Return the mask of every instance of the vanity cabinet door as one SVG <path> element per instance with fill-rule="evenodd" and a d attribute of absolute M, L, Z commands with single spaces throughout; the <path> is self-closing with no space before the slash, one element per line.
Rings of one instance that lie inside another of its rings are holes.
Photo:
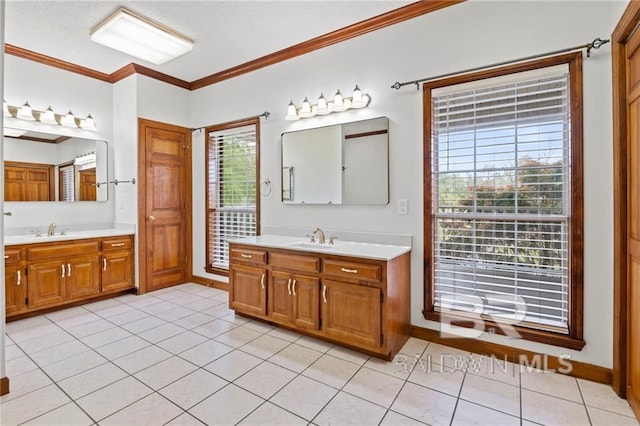
<path fill-rule="evenodd" d="M 101 290 L 104 292 L 118 291 L 134 287 L 133 278 L 133 253 L 130 251 L 123 251 L 121 252 L 107 253 L 103 254 L 102 261 L 101 279 L 102 285 Z"/>
<path fill-rule="evenodd" d="M 89 297 L 100 293 L 100 269 L 99 254 L 89 256 L 76 258 L 71 258 L 66 261 L 66 279 L 65 283 L 67 300 Z"/>
<path fill-rule="evenodd" d="M 10 315 L 24 311 L 26 308 L 25 300 L 27 296 L 26 290 L 27 288 L 26 278 L 22 266 L 11 266 L 5 265 L 5 301 L 6 315 Z"/>
<path fill-rule="evenodd" d="M 66 266 L 63 261 L 55 260 L 35 263 L 28 265 L 28 275 L 30 284 L 28 288 L 29 300 L 29 307 L 30 309 L 56 305 L 64 302 L 65 298 L 65 286 Z"/>
<path fill-rule="evenodd" d="M 278 271 L 272 271 L 270 276 L 268 288 L 268 311 L 270 319 L 277 323 L 286 324 L 291 323 L 291 278 L 289 273 Z"/>
<path fill-rule="evenodd" d="M 267 277 L 267 269 L 241 265 L 231 265 L 229 272 L 229 302 L 230 308 L 236 310 L 241 313 L 266 315 L 267 311 L 266 295 Z"/>
<path fill-rule="evenodd" d="M 368 349 L 379 351 L 382 343 L 381 328 L 381 290 L 377 288 L 328 280 L 323 280 L 321 293 L 322 325 L 323 334 L 328 338 L 346 342 L 352 345 Z"/>
<path fill-rule="evenodd" d="M 320 323 L 320 308 L 319 304 L 320 298 L 320 279 L 316 278 L 298 275 L 292 275 L 292 299 L 293 306 L 292 313 L 293 321 L 296 327 L 301 329 L 318 330 Z"/>

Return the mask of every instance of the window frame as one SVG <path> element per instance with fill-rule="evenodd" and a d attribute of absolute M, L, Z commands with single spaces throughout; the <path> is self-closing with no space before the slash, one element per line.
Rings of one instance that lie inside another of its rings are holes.
<path fill-rule="evenodd" d="M 212 267 L 210 260 L 213 256 L 211 252 L 211 244 L 209 232 L 210 220 L 210 213 L 216 209 L 209 209 L 210 203 L 209 175 L 210 173 L 209 162 L 210 158 L 209 153 L 209 134 L 212 132 L 218 132 L 248 126 L 255 126 L 256 144 L 256 158 L 255 162 L 256 172 L 256 180 L 255 184 L 256 198 L 256 206 L 255 210 L 256 220 L 256 235 L 260 235 L 260 134 L 260 117 L 252 117 L 210 126 L 204 129 L 205 171 L 205 204 L 204 208 L 205 216 L 205 271 L 209 273 L 228 277 L 229 273 L 228 269 Z"/>
<path fill-rule="evenodd" d="M 436 311 L 434 304 L 434 272 L 432 267 L 433 253 L 433 229 L 432 154 L 431 150 L 432 138 L 432 90 L 443 87 L 558 65 L 567 64 L 569 68 L 569 80 L 571 123 L 571 193 L 569 270 L 569 301 L 568 334 L 527 327 L 511 325 L 523 339 L 577 350 L 581 350 L 585 344 L 583 337 L 583 234 L 584 230 L 583 133 L 583 106 L 582 53 L 581 51 L 480 71 L 423 83 L 423 123 L 424 127 L 423 144 L 423 191 L 424 213 L 423 217 L 424 275 L 424 298 L 423 315 L 425 319 L 440 322 L 445 322 L 458 327 L 475 327 L 476 323 L 463 314 Z M 484 331 L 493 334 L 505 334 L 500 325 L 490 320 L 483 319 Z"/>

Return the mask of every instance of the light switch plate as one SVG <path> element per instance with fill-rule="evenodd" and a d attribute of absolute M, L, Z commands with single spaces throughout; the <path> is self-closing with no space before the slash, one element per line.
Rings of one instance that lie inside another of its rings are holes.
<path fill-rule="evenodd" d="M 407 215 L 408 213 L 408 199 L 399 199 L 398 202 L 397 208 L 397 212 L 398 214 Z"/>

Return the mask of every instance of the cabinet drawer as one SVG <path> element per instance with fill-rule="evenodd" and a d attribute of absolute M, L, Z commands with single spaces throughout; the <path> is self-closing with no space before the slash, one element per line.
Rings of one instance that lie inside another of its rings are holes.
<path fill-rule="evenodd" d="M 343 278 L 356 279 L 379 282 L 381 281 L 382 273 L 382 267 L 379 265 L 358 263 L 354 262 L 326 259 L 324 262 L 323 271 L 325 274 Z"/>
<path fill-rule="evenodd" d="M 259 264 L 267 264 L 267 250 L 252 249 L 241 247 L 243 248 L 231 246 L 230 251 L 230 257 L 231 261 L 246 263 Z"/>
<path fill-rule="evenodd" d="M 120 237 L 116 238 L 102 239 L 102 251 L 131 250 L 132 246 L 132 237 Z"/>
<path fill-rule="evenodd" d="M 4 256 L 5 264 L 12 264 L 19 263 L 21 260 L 21 250 L 19 249 L 13 249 L 5 248 L 5 254 Z"/>
<path fill-rule="evenodd" d="M 60 244 L 49 244 L 38 247 L 27 248 L 27 259 L 31 261 L 33 260 L 52 259 L 63 259 L 67 257 L 74 256 L 85 255 L 99 251 L 99 241 L 94 241 Z"/>
<path fill-rule="evenodd" d="M 318 257 L 308 256 L 303 256 L 285 253 L 272 252 L 270 256 L 270 264 L 274 267 L 304 272 L 320 272 L 320 260 Z"/>

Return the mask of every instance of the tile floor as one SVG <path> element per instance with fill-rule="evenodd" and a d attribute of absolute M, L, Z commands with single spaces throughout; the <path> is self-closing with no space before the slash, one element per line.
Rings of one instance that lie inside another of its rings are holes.
<path fill-rule="evenodd" d="M 638 425 L 627 402 L 616 397 L 608 386 L 560 375 L 523 370 L 519 367 L 412 338 L 391 364 L 353 351 L 235 315 L 228 309 L 226 292 L 194 284 L 187 284 L 141 296 L 128 295 L 7 324 L 7 369 L 12 391 L 0 399 L 1 425 L 198 425 L 202 424 L 283 425 L 377 425 L 499 425 Z"/>

